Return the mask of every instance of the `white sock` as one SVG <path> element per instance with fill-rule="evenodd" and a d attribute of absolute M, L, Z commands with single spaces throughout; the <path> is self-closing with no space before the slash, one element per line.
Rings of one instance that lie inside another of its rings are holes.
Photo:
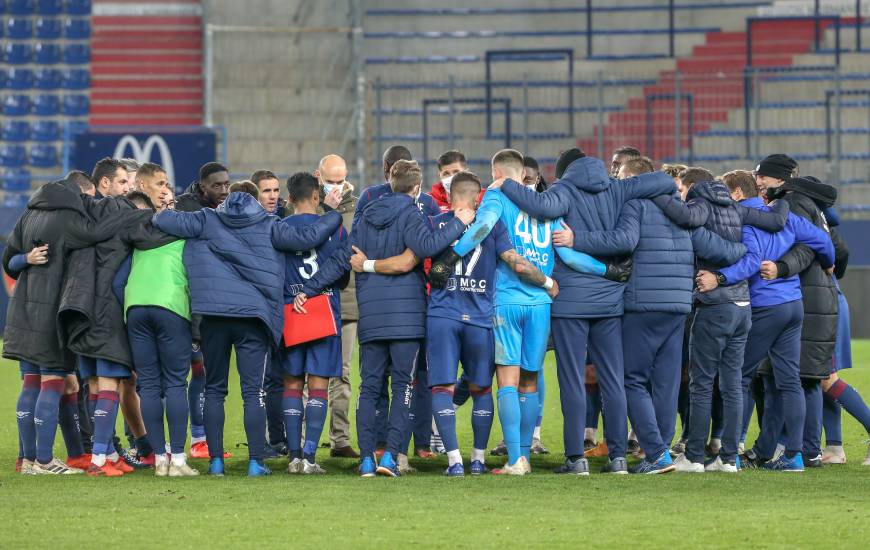
<path fill-rule="evenodd" d="M 629 433 L 628 438 L 629 441 L 632 441 L 637 442 L 637 437 L 633 428 Z"/>
<path fill-rule="evenodd" d="M 106 462 L 106 455 L 104 454 L 92 454 L 92 458 L 91 463 L 99 467 L 103 466 Z"/>
<path fill-rule="evenodd" d="M 107 456 L 109 457 L 107 457 L 109 461 L 114 462 L 118 461 L 120 458 L 119 454 L 116 452 L 112 452 L 112 453 Z"/>
<path fill-rule="evenodd" d="M 157 466 L 161 466 L 167 464 L 169 461 L 168 455 L 162 454 L 155 454 L 155 467 Z"/>
<path fill-rule="evenodd" d="M 450 467 L 457 463 L 462 464 L 463 460 L 459 449 L 447 451 L 448 463 Z"/>
<path fill-rule="evenodd" d="M 717 447 L 715 448 L 721 447 L 721 439 L 719 438 L 711 438 L 710 442 L 710 446 L 713 447 Z"/>
<path fill-rule="evenodd" d="M 182 466 L 186 464 L 186 454 L 182 452 L 183 453 L 171 453 L 171 459 L 172 463 L 176 466 Z M 164 456 L 165 459 L 165 455 Z"/>
<path fill-rule="evenodd" d="M 478 461 L 485 464 L 485 450 L 473 448 L 471 454 L 471 461 Z"/>
<path fill-rule="evenodd" d="M 597 428 L 585 428 L 585 432 L 584 437 L 585 440 L 589 440 L 595 442 L 596 440 L 597 432 Z"/>
<path fill-rule="evenodd" d="M 533 439 L 537 439 L 540 440 L 541 438 L 541 427 L 537 425 L 534 429 L 533 434 Z"/>
<path fill-rule="evenodd" d="M 204 442 L 206 441 L 206 437 L 191 437 L 191 445 L 193 445 L 197 443 Z"/>
<path fill-rule="evenodd" d="M 433 417 L 432 424 L 432 430 L 433 436 L 437 437 L 435 438 L 440 438 L 440 435 L 438 431 L 437 425 Z"/>

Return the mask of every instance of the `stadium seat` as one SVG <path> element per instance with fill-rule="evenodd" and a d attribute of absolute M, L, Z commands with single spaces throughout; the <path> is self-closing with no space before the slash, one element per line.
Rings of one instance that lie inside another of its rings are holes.
<path fill-rule="evenodd" d="M 42 168 L 54 168 L 58 163 L 58 158 L 57 149 L 52 145 L 39 144 L 30 147 L 29 164 L 32 166 Z"/>
<path fill-rule="evenodd" d="M 64 47 L 63 56 L 63 63 L 74 65 L 81 64 L 88 64 L 90 61 L 90 46 L 86 44 L 80 44 L 74 43 L 72 44 L 68 44 Z"/>
<path fill-rule="evenodd" d="M 26 148 L 22 145 L 2 145 L 0 148 L 0 166 L 8 168 L 19 168 L 24 166 L 26 162 Z"/>
<path fill-rule="evenodd" d="M 0 69 L 0 89 L 4 89 L 7 87 L 8 75 L 5 69 Z"/>
<path fill-rule="evenodd" d="M 20 209 L 25 208 L 29 201 L 29 197 L 27 193 L 21 192 L 17 192 L 15 193 L 6 193 L 3 199 L 2 205 L 7 208 Z M 20 189 L 20 191 L 28 191 L 30 186 L 29 183 L 25 189 Z M 19 191 L 19 189 L 9 189 L 9 191 Z M 0 185 L 2 187 L 5 189 L 5 185 Z M 2 178 L 0 178 L 0 182 L 2 182 Z"/>
<path fill-rule="evenodd" d="M 66 12 L 72 15 L 91 15 L 91 0 L 66 0 Z"/>
<path fill-rule="evenodd" d="M 28 69 L 18 68 L 12 68 L 8 74 L 7 88 L 15 90 L 27 90 L 33 88 L 34 76 L 32 71 Z"/>
<path fill-rule="evenodd" d="M 81 69 L 71 69 L 63 72 L 63 88 L 71 90 L 84 90 L 90 88 L 90 75 L 89 71 Z"/>
<path fill-rule="evenodd" d="M 3 114 L 7 116 L 27 116 L 30 112 L 30 98 L 26 95 L 8 95 L 3 102 Z"/>
<path fill-rule="evenodd" d="M 52 65 L 60 63 L 60 48 L 57 44 L 43 43 L 38 43 L 35 48 L 34 57 L 35 64 Z"/>
<path fill-rule="evenodd" d="M 80 116 L 86 116 L 89 111 L 89 99 L 87 95 L 68 95 L 64 97 L 63 106 L 63 114 L 67 116 L 77 117 Z"/>
<path fill-rule="evenodd" d="M 64 32 L 65 38 L 74 40 L 81 39 L 90 39 L 91 31 L 90 21 L 86 18 L 69 18 L 64 23 Z"/>
<path fill-rule="evenodd" d="M 36 96 L 33 105 L 33 113 L 39 116 L 55 116 L 59 114 L 60 110 L 60 101 L 57 95 L 44 94 Z"/>
<path fill-rule="evenodd" d="M 53 40 L 61 38 L 62 27 L 60 19 L 52 18 L 41 18 L 37 20 L 36 27 L 36 38 L 46 40 Z"/>
<path fill-rule="evenodd" d="M 62 74 L 58 69 L 47 68 L 43 69 L 38 69 L 35 74 L 35 78 L 34 87 L 38 89 L 47 90 L 54 90 L 60 88 L 62 84 Z"/>
<path fill-rule="evenodd" d="M 27 141 L 30 136 L 30 126 L 28 122 L 23 120 L 11 120 L 9 121 L 5 121 L 0 128 L 0 139 L 12 142 L 20 142 Z"/>
<path fill-rule="evenodd" d="M 7 24 L 7 34 L 10 39 L 30 39 L 33 34 L 33 27 L 30 19 L 22 18 L 9 18 Z"/>
<path fill-rule="evenodd" d="M 14 65 L 26 64 L 30 62 L 32 57 L 32 51 L 29 43 L 7 43 L 5 50 L 5 60 L 7 64 Z"/>
<path fill-rule="evenodd" d="M 7 10 L 10 15 L 33 15 L 35 6 L 33 0 L 8 0 Z"/>
<path fill-rule="evenodd" d="M 48 120 L 38 120 L 33 123 L 30 132 L 30 140 L 34 141 L 51 142 L 61 139 L 61 131 L 59 122 Z"/>
<path fill-rule="evenodd" d="M 38 0 L 37 5 L 37 13 L 45 15 L 60 15 L 63 11 L 63 5 L 62 0 Z"/>
<path fill-rule="evenodd" d="M 8 169 L 0 173 L 0 183 L 2 183 L 2 188 L 7 191 L 16 191 L 20 192 L 25 191 L 29 191 L 31 187 L 31 176 L 29 171 L 21 169 Z"/>

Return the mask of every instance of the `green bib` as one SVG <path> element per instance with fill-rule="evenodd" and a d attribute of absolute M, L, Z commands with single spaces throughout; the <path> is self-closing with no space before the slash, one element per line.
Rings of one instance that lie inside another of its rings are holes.
<path fill-rule="evenodd" d="M 149 250 L 135 250 L 133 254 L 131 272 L 125 288 L 125 316 L 130 307 L 139 306 L 156 306 L 169 310 L 190 321 L 191 316 L 187 273 L 183 261 L 184 240 L 178 240 L 163 246 Z"/>

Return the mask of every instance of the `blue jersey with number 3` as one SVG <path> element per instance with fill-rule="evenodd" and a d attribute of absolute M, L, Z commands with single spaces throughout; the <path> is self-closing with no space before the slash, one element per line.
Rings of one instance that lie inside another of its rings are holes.
<path fill-rule="evenodd" d="M 499 221 L 486 238 L 456 264 L 445 288 L 431 290 L 428 309 L 428 316 L 446 318 L 491 329 L 492 323 L 493 298 L 496 293 L 496 266 L 501 263 L 498 256 L 514 247 L 505 226 Z M 454 218 L 453 211 L 431 218 L 434 228 L 440 229 Z"/>
<path fill-rule="evenodd" d="M 346 246 L 347 234 L 343 227 L 339 226 L 335 233 L 316 249 L 305 251 L 286 253 L 284 292 L 285 303 L 292 303 L 295 297 L 302 289 L 303 285 L 317 273 L 321 267 L 338 248 Z M 315 214 L 297 214 L 284 219 L 280 222 L 296 227 L 303 227 L 314 223 L 321 217 Z M 328 288 L 324 289 L 322 293 L 329 296 L 331 307 L 337 322 L 340 318 L 340 293 L 338 289 Z"/>

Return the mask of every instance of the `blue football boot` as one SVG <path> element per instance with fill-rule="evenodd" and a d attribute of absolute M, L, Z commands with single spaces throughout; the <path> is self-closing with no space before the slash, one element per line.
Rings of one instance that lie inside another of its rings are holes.
<path fill-rule="evenodd" d="M 376 472 L 379 475 L 391 477 L 399 477 L 400 473 L 396 462 L 390 452 L 385 452 L 381 459 Z"/>
<path fill-rule="evenodd" d="M 224 476 L 225 472 L 224 459 L 222 458 L 211 458 L 209 465 L 208 474 L 214 476 Z"/>
<path fill-rule="evenodd" d="M 362 460 L 359 470 L 361 477 L 375 477 L 377 468 L 374 460 L 372 456 L 365 456 Z"/>
<path fill-rule="evenodd" d="M 250 461 L 249 459 L 248 474 L 249 477 L 256 477 L 267 476 L 272 474 L 271 470 L 268 468 L 262 460 L 251 459 Z"/>

